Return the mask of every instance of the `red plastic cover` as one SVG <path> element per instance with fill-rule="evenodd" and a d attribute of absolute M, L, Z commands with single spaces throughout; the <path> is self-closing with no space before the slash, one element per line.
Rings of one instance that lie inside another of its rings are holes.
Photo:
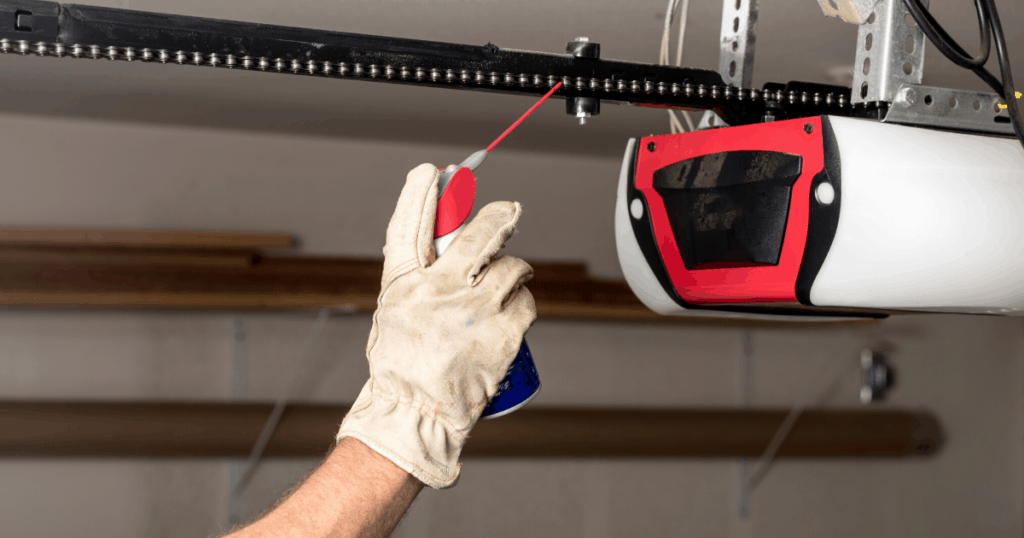
<path fill-rule="evenodd" d="M 435 238 L 446 235 L 459 227 L 469 216 L 472 211 L 475 198 L 475 177 L 471 169 L 464 167 L 457 170 L 445 188 L 438 200 L 434 231 Z"/>
<path fill-rule="evenodd" d="M 807 236 L 810 187 L 813 177 L 823 170 L 823 155 L 820 117 L 807 118 L 670 135 L 641 138 L 635 172 L 635 186 L 643 194 L 649 208 L 655 242 L 675 291 L 686 303 L 699 304 L 797 302 L 795 287 Z M 793 184 L 784 238 L 778 265 L 766 265 L 686 269 L 667 217 L 665 202 L 653 187 L 653 175 L 656 170 L 675 163 L 704 155 L 730 151 L 773 151 L 799 155 L 803 158 L 801 174 Z M 656 151 L 647 150 L 652 141 Z"/>

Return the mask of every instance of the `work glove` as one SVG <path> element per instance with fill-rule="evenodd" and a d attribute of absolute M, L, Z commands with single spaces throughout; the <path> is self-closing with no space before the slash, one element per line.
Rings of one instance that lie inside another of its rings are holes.
<path fill-rule="evenodd" d="M 370 376 L 341 426 L 336 438 L 355 437 L 384 456 L 431 488 L 454 487 L 460 472 L 459 456 L 469 434 L 515 357 L 527 330 L 537 317 L 533 297 L 523 284 L 532 277 L 532 268 L 523 260 L 508 256 L 495 257 L 514 231 L 522 209 L 517 202 L 494 202 L 485 206 L 435 261 L 433 234 L 438 194 L 438 169 L 426 163 L 410 171 L 387 231 L 381 290 L 367 346 Z"/>

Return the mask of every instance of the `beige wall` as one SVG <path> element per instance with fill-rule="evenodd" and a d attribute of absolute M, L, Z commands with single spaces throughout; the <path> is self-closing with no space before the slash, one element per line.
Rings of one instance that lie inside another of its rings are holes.
<path fill-rule="evenodd" d="M 819 393 L 837 364 L 853 365 L 861 347 L 885 343 L 899 372 L 899 383 L 885 406 L 927 409 L 939 416 L 949 440 L 937 457 L 911 461 L 781 461 L 752 495 L 748 519 L 737 516 L 739 461 L 662 461 L 467 460 L 460 485 L 450 491 L 425 491 L 395 535 L 401 537 L 470 536 L 997 537 L 1021 536 L 1024 525 L 1024 319 L 944 316 L 900 316 L 866 329 L 752 329 L 749 401 L 754 405 L 787 406 Z M 299 236 L 307 253 L 379 257 L 386 224 L 406 171 L 422 162 L 455 162 L 475 148 L 401 144 L 81 122 L 9 115 L 1 117 L 0 160 L 5 166 L 0 226 L 110 227 L 285 231 Z M 312 313 L 268 314 L 0 311 L 0 399 L 229 399 L 232 393 L 233 322 L 238 316 L 248 320 L 250 336 L 245 399 L 266 400 L 277 397 L 313 321 Z M 60 460 L 0 459 L 0 516 L 5 536 L 205 536 L 225 528 L 229 461 Z M 541 321 L 528 334 L 545 385 L 536 405 L 660 407 L 739 405 L 745 332 L 740 328 L 674 327 Z M 523 226 L 507 251 L 531 259 L 586 260 L 598 276 L 618 277 L 611 222 L 619 154 L 603 158 L 497 151 L 480 171 L 479 200 L 514 199 L 524 202 Z M 357 316 L 330 321 L 300 382 L 297 400 L 350 403 L 367 376 L 363 353 L 370 318 Z M 245 514 L 259 513 L 312 466 L 313 460 L 278 460 L 262 467 L 241 504 Z M 828 405 L 856 407 L 857 373 L 851 368 Z"/>

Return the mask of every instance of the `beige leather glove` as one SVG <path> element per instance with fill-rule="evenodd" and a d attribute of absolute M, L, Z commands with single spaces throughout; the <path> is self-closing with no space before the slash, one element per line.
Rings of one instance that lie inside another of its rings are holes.
<path fill-rule="evenodd" d="M 367 347 L 370 377 L 341 426 L 337 438 L 356 437 L 432 488 L 453 487 L 460 473 L 459 455 L 468 435 L 518 352 L 523 336 L 536 317 L 534 298 L 522 284 L 532 277 L 532 268 L 520 259 L 508 256 L 494 257 L 513 233 L 522 209 L 517 202 L 494 202 L 484 207 L 435 262 L 433 232 L 438 194 L 438 170 L 431 164 L 423 164 L 410 172 L 387 231 L 382 285 Z"/>

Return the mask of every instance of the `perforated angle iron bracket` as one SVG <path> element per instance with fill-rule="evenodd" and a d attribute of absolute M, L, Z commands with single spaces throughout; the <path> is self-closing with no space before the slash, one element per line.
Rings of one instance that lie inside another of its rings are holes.
<path fill-rule="evenodd" d="M 902 0 L 882 0 L 877 2 L 859 27 L 854 67 L 854 82 L 851 100 L 853 104 L 882 102 L 891 103 L 895 98 L 900 87 L 905 84 L 920 84 L 922 80 L 925 42 L 923 32 L 910 17 Z M 927 6 L 927 1 L 921 2 Z"/>
<path fill-rule="evenodd" d="M 977 92 L 906 84 L 901 86 L 883 122 L 932 127 L 978 133 L 1006 135 L 1014 135 L 1014 129 L 1007 109 L 997 106 L 1003 102 L 999 96 L 993 93 Z"/>
<path fill-rule="evenodd" d="M 723 9 L 720 42 L 719 72 L 726 83 L 741 88 L 748 89 L 752 88 L 752 76 L 756 39 L 756 25 L 758 17 L 757 0 L 723 0 Z"/>

